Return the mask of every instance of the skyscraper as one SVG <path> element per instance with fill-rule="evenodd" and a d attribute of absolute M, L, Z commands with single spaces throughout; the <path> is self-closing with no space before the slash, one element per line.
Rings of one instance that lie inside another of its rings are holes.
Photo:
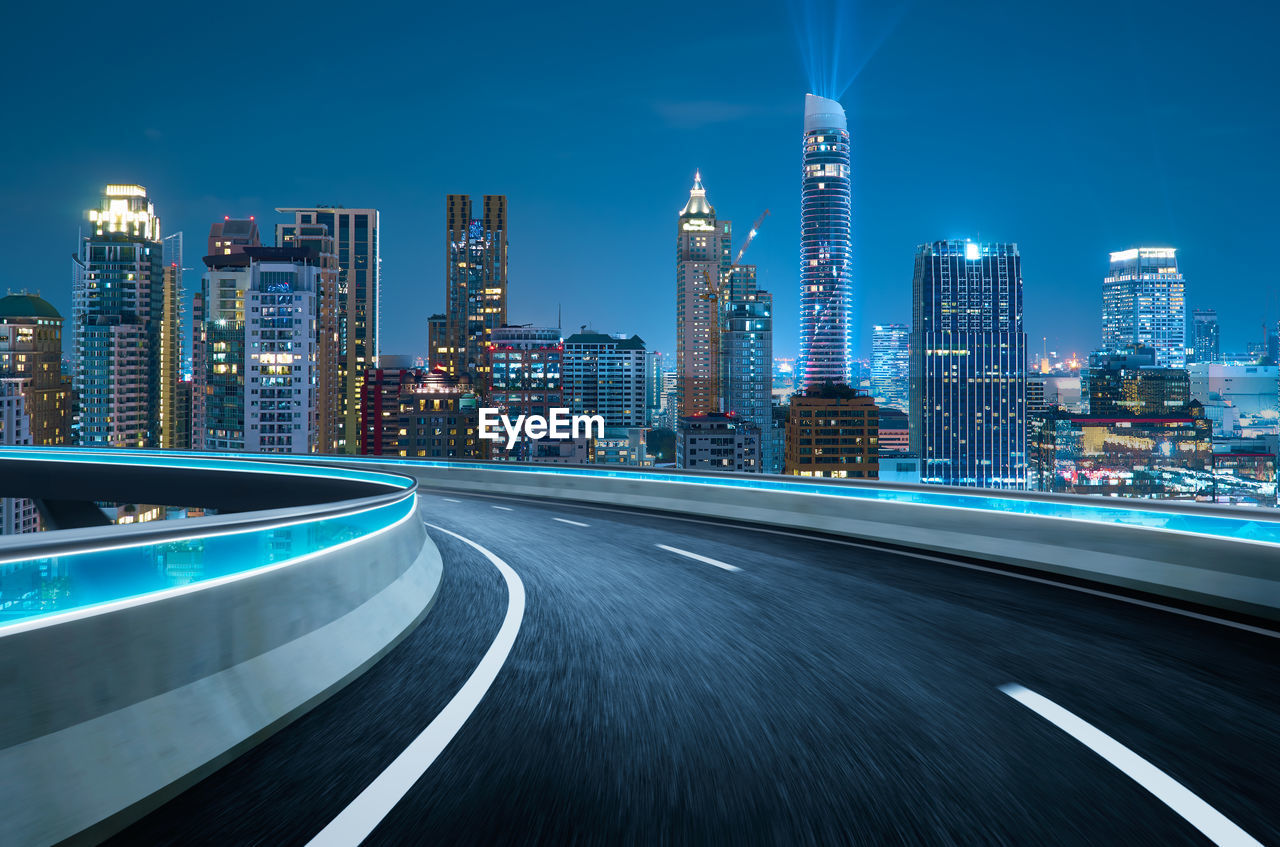
<path fill-rule="evenodd" d="M 801 219 L 801 294 L 799 380 L 801 388 L 828 382 L 851 384 L 852 301 L 850 137 L 843 108 L 835 101 L 807 93 L 805 101 Z"/>
<path fill-rule="evenodd" d="M 1192 345 L 1188 350 L 1188 362 L 1205 363 L 1213 364 L 1221 362 L 1220 333 L 1216 310 L 1209 308 L 1198 308 L 1193 311 Z"/>
<path fill-rule="evenodd" d="M 322 271 L 321 257 L 312 246 L 301 244 L 290 247 L 241 246 L 238 252 L 206 256 L 196 337 L 198 352 L 193 391 L 196 396 L 192 434 L 194 449 L 297 453 L 315 452 L 319 445 L 317 389 L 318 383 L 317 292 Z"/>
<path fill-rule="evenodd" d="M 112 184 L 106 187 L 99 208 L 87 211 L 91 232 L 83 236 L 74 259 L 72 309 L 73 341 L 73 383 L 81 406 L 75 434 L 84 446 L 155 447 L 161 443 L 160 414 L 162 342 L 161 333 L 166 311 L 166 291 L 159 220 L 143 186 Z"/>
<path fill-rule="evenodd" d="M 1183 275 L 1178 271 L 1175 248 L 1138 248 L 1110 253 L 1110 268 L 1103 285 L 1102 332 L 1102 349 L 1106 352 L 1120 352 L 1132 344 L 1154 347 L 1156 354 L 1156 365 L 1160 367 L 1184 367 L 1186 363 L 1186 329 Z"/>
<path fill-rule="evenodd" d="M 380 214 L 375 208 L 350 209 L 339 206 L 319 206 L 310 208 L 279 208 L 275 211 L 294 215 L 294 223 L 277 225 L 277 246 L 290 246 L 293 240 L 306 234 L 299 228 L 317 224 L 326 226 L 336 255 L 336 292 L 329 294 L 327 265 L 322 259 L 319 298 L 318 332 L 322 334 L 318 354 L 323 384 L 333 366 L 325 360 L 336 359 L 337 420 L 331 430 L 337 430 L 340 451 L 359 453 L 361 386 L 367 368 L 376 365 L 380 319 Z M 336 350 L 331 353 L 323 337 L 336 332 Z M 321 394 L 335 393 L 333 389 L 321 388 Z M 328 317 L 329 310 L 336 310 L 335 318 Z M 311 237 L 319 237 L 313 228 Z M 330 438 L 327 432 L 321 441 Z"/>
<path fill-rule="evenodd" d="M 756 432 L 759 445 L 759 462 L 749 464 L 743 469 L 768 473 L 781 473 L 782 452 L 773 423 L 772 402 L 772 296 L 767 292 L 756 292 L 748 299 L 729 301 L 722 330 L 723 368 L 721 380 L 726 412 L 732 413 L 738 420 L 750 423 Z"/>
<path fill-rule="evenodd" d="M 909 408 L 910 384 L 910 329 L 904 324 L 889 324 L 873 326 L 871 374 L 871 392 L 878 407 L 896 409 L 905 413 Z"/>
<path fill-rule="evenodd" d="M 445 351 L 441 362 L 447 372 L 457 378 L 466 378 L 482 397 L 488 390 L 488 347 L 492 331 L 507 324 L 507 204 L 505 195 L 484 195 L 481 217 L 473 217 L 471 197 L 467 195 L 451 194 L 446 197 L 445 289 L 446 306 Z"/>
<path fill-rule="evenodd" d="M 676 369 L 680 376 L 679 416 L 688 416 L 720 411 L 718 381 L 720 364 L 719 327 L 724 303 L 731 285 L 731 222 L 717 220 L 715 210 L 708 200 L 698 172 L 688 200 L 679 214 L 677 224 L 676 311 Z"/>
<path fill-rule="evenodd" d="M 922 458 L 922 481 L 970 487 L 1022 489 L 1026 484 L 1026 365 L 1027 343 L 1022 321 L 1022 282 L 1018 245 L 964 241 L 938 241 L 917 247 L 913 284 L 913 321 L 910 342 L 910 408 L 911 450 Z"/>
<path fill-rule="evenodd" d="M 316 223 L 314 215 L 297 213 L 293 224 L 277 224 L 276 245 L 286 247 L 293 246 L 308 247 L 316 254 L 319 271 L 317 298 L 317 411 L 320 453 L 349 453 L 347 425 L 348 396 L 347 355 L 345 350 L 346 306 L 340 282 L 344 275 L 340 264 L 331 223 Z M 240 249 L 239 239 L 228 240 L 224 227 L 222 244 L 233 253 Z M 256 231 L 248 236 L 249 241 L 256 244 Z M 297 218 L 308 217 L 312 222 L 297 223 Z"/>

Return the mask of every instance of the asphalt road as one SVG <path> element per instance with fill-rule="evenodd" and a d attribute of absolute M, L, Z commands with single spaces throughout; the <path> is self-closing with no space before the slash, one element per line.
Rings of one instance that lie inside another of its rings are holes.
<path fill-rule="evenodd" d="M 527 594 L 523 620 L 510 655 L 480 703 L 439 757 L 373 830 L 367 844 L 861 843 L 866 844 L 1212 844 L 1184 818 L 1098 753 L 1000 689 L 1011 683 L 1027 687 L 1109 735 L 1265 845 L 1280 842 L 1280 639 L 1057 587 L 862 547 L 648 514 L 426 492 L 423 518 L 488 548 L 518 573 Z M 422 625 L 360 679 L 303 718 L 114 838 L 116 844 L 305 844 L 373 782 L 460 690 L 493 642 L 508 609 L 507 588 L 497 568 L 479 552 L 448 534 L 430 530 L 446 561 L 439 600 Z"/>

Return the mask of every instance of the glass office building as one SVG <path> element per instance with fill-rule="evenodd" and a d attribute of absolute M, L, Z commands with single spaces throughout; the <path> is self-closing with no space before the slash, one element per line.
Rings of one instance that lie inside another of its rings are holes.
<path fill-rule="evenodd" d="M 901 324 L 891 324 L 873 326 L 871 373 L 871 392 L 878 407 L 896 409 L 905 413 L 909 406 L 909 352 L 910 328 Z"/>
<path fill-rule="evenodd" d="M 951 240 L 923 244 L 917 248 L 913 286 L 913 322 L 910 343 L 910 450 L 922 458 L 922 481 L 969 487 L 1023 489 L 1027 482 L 1026 427 L 1027 342 L 1022 321 L 1022 283 L 1018 245 Z"/>
<path fill-rule="evenodd" d="M 1186 323 L 1183 275 L 1178 271 L 1175 248 L 1139 248 L 1110 253 L 1110 268 L 1103 285 L 1102 333 L 1102 350 L 1109 352 L 1119 352 L 1133 345 L 1149 346 L 1155 349 L 1157 367 L 1186 367 Z"/>

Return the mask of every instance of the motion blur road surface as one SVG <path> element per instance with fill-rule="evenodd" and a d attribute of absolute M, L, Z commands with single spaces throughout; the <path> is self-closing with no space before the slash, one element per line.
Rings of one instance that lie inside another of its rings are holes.
<path fill-rule="evenodd" d="M 518 573 L 527 594 L 523 622 L 508 659 L 479 705 L 435 762 L 373 830 L 366 844 L 578 843 L 1212 844 L 1183 817 L 1097 753 L 999 688 L 1012 682 L 1042 695 L 1138 754 L 1263 844 L 1280 844 L 1280 639 L 1060 587 L 856 545 L 650 514 L 426 491 L 422 497 L 422 518 L 485 546 Z M 494 563 L 454 536 L 430 529 L 446 563 L 437 605 L 416 630 L 361 678 L 303 718 L 118 835 L 115 844 L 305 844 L 354 800 L 424 729 L 468 680 L 498 632 L 509 604 L 506 585 Z"/>

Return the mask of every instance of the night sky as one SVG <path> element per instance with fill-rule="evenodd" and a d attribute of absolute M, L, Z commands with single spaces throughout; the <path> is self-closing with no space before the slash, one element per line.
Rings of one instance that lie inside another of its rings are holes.
<path fill-rule="evenodd" d="M 866 351 L 873 322 L 909 322 L 912 255 L 918 242 L 955 237 L 1018 242 L 1023 254 L 1026 326 L 1033 349 L 1085 352 L 1098 342 L 1100 289 L 1109 251 L 1143 244 L 1176 246 L 1188 283 L 1189 305 L 1218 308 L 1226 350 L 1241 350 L 1280 314 L 1280 283 L 1276 275 L 1280 54 L 1273 46 L 1280 5 L 1260 2 L 955 2 L 814 3 L 799 6 L 779 2 L 384 4 L 24 4 L 6 12 L 0 143 L 0 224 L 6 234 L 0 289 L 37 289 L 69 318 L 71 263 L 78 228 L 107 181 L 147 185 L 167 232 L 186 231 L 187 265 L 198 269 L 211 221 L 253 214 L 271 232 L 275 207 L 325 203 L 382 210 L 383 353 L 425 353 L 425 317 L 443 306 L 443 218 L 445 193 L 505 193 L 510 199 L 510 321 L 553 325 L 561 305 L 564 327 L 641 334 L 654 349 L 674 349 L 674 227 L 697 167 L 720 216 L 734 220 L 737 244 L 765 207 L 773 212 L 747 256 L 776 298 L 775 355 L 796 352 L 801 118 L 806 89 L 843 87 L 853 141 L 855 303 L 859 350 Z M 834 67 L 837 81 L 809 79 L 809 67 Z"/>

